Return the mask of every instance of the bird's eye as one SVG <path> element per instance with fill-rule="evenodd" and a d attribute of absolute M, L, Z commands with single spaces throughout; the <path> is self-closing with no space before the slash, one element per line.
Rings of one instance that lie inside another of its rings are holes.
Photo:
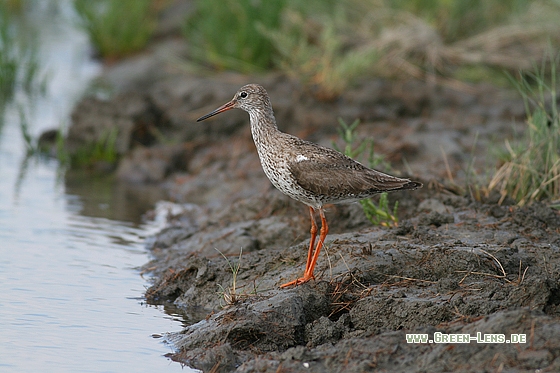
<path fill-rule="evenodd" d="M 246 98 L 248 96 L 246 92 L 245 93 L 244 91 L 240 93 L 239 96 L 241 98 Z"/>

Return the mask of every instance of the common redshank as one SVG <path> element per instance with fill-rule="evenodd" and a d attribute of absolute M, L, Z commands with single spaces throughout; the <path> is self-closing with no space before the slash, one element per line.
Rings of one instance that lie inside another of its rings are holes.
<path fill-rule="evenodd" d="M 422 188 L 422 183 L 396 177 L 368 168 L 337 151 L 301 139 L 280 131 L 277 126 L 269 96 L 262 86 L 255 84 L 249 84 L 242 87 L 234 96 L 232 100 L 206 115 L 197 119 L 198 122 L 231 109 L 238 108 L 249 113 L 252 135 L 264 172 L 274 186 L 288 196 L 307 205 L 311 220 L 311 236 L 304 276 L 280 286 L 283 288 L 304 283 L 314 278 L 314 269 L 328 231 L 328 227 L 323 208 L 325 204 L 352 202 L 384 192 Z M 316 246 L 317 226 L 315 219 L 315 210 L 319 211 L 322 226 L 320 232 L 319 240 Z"/>

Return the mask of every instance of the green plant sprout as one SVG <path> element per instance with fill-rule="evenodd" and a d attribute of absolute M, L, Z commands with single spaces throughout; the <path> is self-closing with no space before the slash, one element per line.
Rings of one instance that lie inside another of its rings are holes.
<path fill-rule="evenodd" d="M 27 156 L 29 156 L 38 153 L 38 148 L 36 140 L 34 139 L 29 130 L 29 123 L 26 116 L 25 112 L 22 106 L 18 106 L 20 130 L 26 147 Z"/>
<path fill-rule="evenodd" d="M 237 276 L 238 276 L 241 264 L 242 248 L 241 248 L 238 260 L 235 264 L 230 261 L 219 249 L 215 248 L 226 261 L 232 273 L 232 282 L 230 287 L 226 289 L 220 284 L 218 284 L 220 289 L 218 294 L 225 302 L 225 308 L 238 302 L 240 296 L 237 292 Z"/>
<path fill-rule="evenodd" d="M 359 123 L 358 119 L 348 126 L 341 118 L 338 119 L 340 126 L 338 130 L 339 134 L 345 145 L 343 150 L 339 149 L 333 140 L 333 147 L 337 150 L 352 158 L 357 158 L 365 151 L 369 143 L 370 147 L 369 160 L 369 166 L 373 168 L 383 163 L 386 169 L 387 165 L 383 158 L 374 154 L 373 140 L 368 141 L 364 140 L 356 145 L 357 136 L 355 130 Z M 398 226 L 397 210 L 398 208 L 398 202 L 397 200 L 391 210 L 388 199 L 388 193 L 384 192 L 380 194 L 378 205 L 371 199 L 363 199 L 359 201 L 366 216 L 371 223 L 375 225 L 379 225 L 389 227 L 394 227 Z"/>
<path fill-rule="evenodd" d="M 113 128 L 104 132 L 95 143 L 88 144 L 83 146 L 70 156 L 70 163 L 72 167 L 90 166 L 98 162 L 105 162 L 111 164 L 117 163 L 118 155 L 116 145 L 118 134 L 118 128 Z"/>

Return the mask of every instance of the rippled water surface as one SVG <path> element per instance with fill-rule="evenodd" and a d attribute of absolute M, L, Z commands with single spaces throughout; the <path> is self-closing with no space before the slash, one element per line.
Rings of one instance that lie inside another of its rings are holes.
<path fill-rule="evenodd" d="M 141 196 L 126 203 L 109 182 L 100 181 L 93 183 L 86 179 L 68 181 L 56 160 L 38 157 L 26 158 L 16 110 L 12 107 L 7 110 L 0 134 L 0 372 L 152 372 L 191 371 L 163 357 L 172 349 L 152 337 L 154 333 L 177 330 L 181 327 L 181 318 L 164 313 L 160 308 L 143 305 L 141 297 L 148 282 L 141 277 L 138 268 L 150 259 L 143 245 L 144 236 L 158 227 L 138 224 L 141 212 L 150 206 L 140 206 Z M 35 14 L 36 21 L 41 23 L 41 64 L 49 76 L 45 97 L 34 99 L 32 107 L 26 108 L 30 131 L 35 138 L 44 129 L 57 127 L 68 120 L 72 105 L 101 67 L 90 60 L 86 36 L 74 29 L 70 22 L 49 22 L 51 15 Z M 63 5 L 58 11 L 63 13 L 70 8 Z M 115 208 L 114 200 L 123 202 Z"/>

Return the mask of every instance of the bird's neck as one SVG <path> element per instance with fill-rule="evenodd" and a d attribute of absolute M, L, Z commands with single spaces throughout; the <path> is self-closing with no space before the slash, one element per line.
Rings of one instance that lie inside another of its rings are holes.
<path fill-rule="evenodd" d="M 258 149 L 262 146 L 266 146 L 272 142 L 276 138 L 279 131 L 276 122 L 272 109 L 265 108 L 263 109 L 254 109 L 249 112 L 250 118 L 252 137 Z"/>

